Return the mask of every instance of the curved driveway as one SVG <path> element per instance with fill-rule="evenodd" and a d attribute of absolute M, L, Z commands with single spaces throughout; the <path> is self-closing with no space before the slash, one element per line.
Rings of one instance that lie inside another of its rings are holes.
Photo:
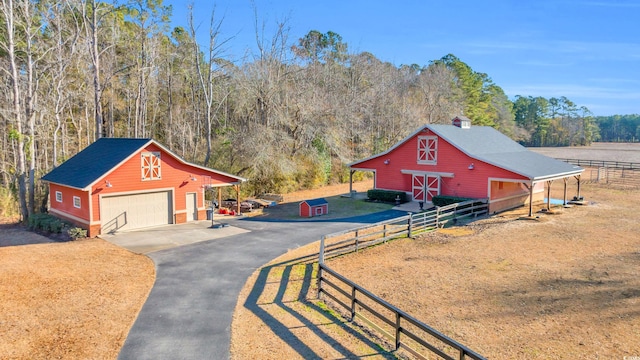
<path fill-rule="evenodd" d="M 249 218 L 227 221 L 230 225 L 250 231 L 241 234 L 149 253 L 156 266 L 156 281 L 150 294 L 131 330 L 119 355 L 119 359 L 229 359 L 231 321 L 238 295 L 250 275 L 258 268 L 287 251 L 318 240 L 323 235 L 405 215 L 402 211 L 390 210 L 384 212 L 345 219 L 306 221 L 262 221 Z"/>

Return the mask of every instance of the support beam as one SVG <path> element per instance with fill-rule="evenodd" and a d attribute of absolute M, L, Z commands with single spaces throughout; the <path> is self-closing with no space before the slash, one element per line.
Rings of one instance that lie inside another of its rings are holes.
<path fill-rule="evenodd" d="M 563 178 L 564 186 L 564 190 L 563 205 L 566 206 L 567 204 L 567 178 Z"/>
<path fill-rule="evenodd" d="M 239 185 L 235 185 L 234 188 L 236 192 L 236 214 L 240 214 L 240 203 L 241 203 L 239 195 L 240 195 L 240 185 L 238 184 Z"/>
<path fill-rule="evenodd" d="M 577 199 L 580 199 L 581 195 L 581 191 L 580 193 L 581 187 L 580 188 L 581 182 L 581 175 L 578 175 L 574 177 L 577 179 Z"/>
<path fill-rule="evenodd" d="M 547 199 L 546 208 L 548 212 L 550 210 L 551 194 L 551 185 L 553 181 L 547 181 Z"/>
<path fill-rule="evenodd" d="M 528 188 L 529 192 L 529 217 L 532 217 L 533 213 L 532 210 L 533 210 L 532 206 L 533 202 L 533 190 L 534 186 L 533 182 L 527 185 L 527 184 L 524 185 Z"/>
<path fill-rule="evenodd" d="M 349 188 L 349 197 L 352 197 L 353 191 L 353 175 L 355 172 L 355 170 L 351 170 L 350 168 Z"/>

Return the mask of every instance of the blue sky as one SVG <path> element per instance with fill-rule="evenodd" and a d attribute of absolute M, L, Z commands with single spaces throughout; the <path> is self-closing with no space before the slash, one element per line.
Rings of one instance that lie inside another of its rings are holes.
<path fill-rule="evenodd" d="M 285 20 L 289 27 L 289 42 L 293 44 L 311 30 L 332 31 L 341 35 L 352 53 L 368 51 L 381 60 L 396 64 L 424 64 L 452 53 L 476 71 L 485 73 L 513 99 L 514 95 L 552 97 L 565 96 L 580 106 L 587 106 L 595 115 L 640 114 L 640 0 L 484 0 L 433 1 L 325 0 L 315 1 L 255 0 L 259 23 L 264 25 L 268 40 L 279 22 Z M 252 1 L 247 0 L 194 1 L 195 22 L 199 27 L 197 36 L 200 43 L 206 42 L 211 13 L 215 5 L 215 16 L 221 21 L 221 37 L 229 40 L 225 56 L 240 60 L 244 54 L 255 49 L 255 19 Z M 187 26 L 187 2 L 176 0 L 164 0 L 173 6 L 172 26 Z"/>

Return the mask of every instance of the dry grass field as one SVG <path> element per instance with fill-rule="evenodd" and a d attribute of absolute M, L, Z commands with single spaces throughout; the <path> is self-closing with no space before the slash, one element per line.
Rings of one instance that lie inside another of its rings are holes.
<path fill-rule="evenodd" d="M 100 239 L 89 239 L 62 243 L 52 242 L 17 227 L 5 224 L 0 226 L 0 243 L 9 243 L 27 240 L 35 243 L 30 245 L 0 247 L 0 359 L 112 359 L 116 358 L 137 315 L 146 299 L 155 279 L 155 269 L 151 260 L 145 256 L 132 253 Z"/>
<path fill-rule="evenodd" d="M 563 147 L 553 147 L 529 148 L 529 150 L 548 156 L 556 158 L 609 161 L 616 161 L 640 163 L 640 143 L 594 143 L 587 147 L 583 146 Z"/>
<path fill-rule="evenodd" d="M 548 359 L 596 358 L 607 359 L 639 355 L 640 333 L 640 238 L 637 233 L 640 220 L 639 192 L 632 193 L 594 185 L 585 187 L 584 194 L 591 205 L 558 210 L 540 217 L 538 221 L 519 220 L 513 213 L 471 223 L 458 229 L 453 228 L 381 246 L 330 261 L 329 266 L 426 323 L 489 358 Z"/>

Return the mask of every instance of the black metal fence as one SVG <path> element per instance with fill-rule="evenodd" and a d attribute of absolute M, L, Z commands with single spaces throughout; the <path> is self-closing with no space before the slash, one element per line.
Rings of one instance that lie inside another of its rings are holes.
<path fill-rule="evenodd" d="M 331 269 L 325 263 L 326 258 L 357 251 L 365 247 L 371 246 L 394 239 L 410 237 L 419 232 L 434 230 L 450 221 L 456 221 L 463 218 L 479 216 L 488 213 L 488 200 L 474 200 L 436 208 L 434 210 L 413 214 L 363 227 L 323 236 L 321 240 L 319 255 L 318 288 L 318 298 L 324 295 L 350 313 L 352 321 L 357 319 L 372 328 L 395 344 L 395 350 L 403 349 L 417 357 L 426 359 L 424 353 L 434 354 L 443 359 L 485 359 L 484 357 L 418 320 L 407 313 L 399 309 Z"/>

